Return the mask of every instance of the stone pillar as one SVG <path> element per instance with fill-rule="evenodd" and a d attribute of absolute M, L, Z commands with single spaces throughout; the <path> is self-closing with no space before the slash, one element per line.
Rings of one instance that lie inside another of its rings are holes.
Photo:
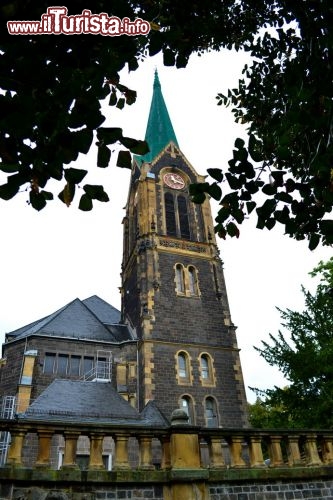
<path fill-rule="evenodd" d="M 25 436 L 25 431 L 13 430 L 11 433 L 11 444 L 8 453 L 7 460 L 7 464 L 13 466 L 22 466 L 22 452 L 23 444 Z"/>
<path fill-rule="evenodd" d="M 139 439 L 140 455 L 140 459 L 139 468 L 143 469 L 148 470 L 154 469 L 154 466 L 152 464 L 152 458 L 151 441 L 151 437 L 145 436 L 141 436 Z"/>
<path fill-rule="evenodd" d="M 242 455 L 242 447 L 244 439 L 243 436 L 232 435 L 230 443 L 231 462 L 231 466 L 237 468 L 246 467 L 246 464 L 241 455 Z"/>
<path fill-rule="evenodd" d="M 316 434 L 307 434 L 306 437 L 305 447 L 307 455 L 307 466 L 317 466 L 322 465 L 318 452 L 316 437 L 317 437 Z"/>
<path fill-rule="evenodd" d="M 251 467 L 264 467 L 265 465 L 263 458 L 261 443 L 261 436 L 259 435 L 254 435 L 250 436 L 250 463 Z"/>
<path fill-rule="evenodd" d="M 211 437 L 208 441 L 209 451 L 211 463 L 211 468 L 218 469 L 224 468 L 226 467 L 223 455 L 222 447 L 221 438 L 219 438 Z"/>
<path fill-rule="evenodd" d="M 115 460 L 114 469 L 116 470 L 129 469 L 130 467 L 128 459 L 128 436 L 124 434 L 117 434 L 114 439 L 115 443 Z"/>
<path fill-rule="evenodd" d="M 104 469 L 104 467 L 102 453 L 103 440 L 104 436 L 99 434 L 91 433 L 89 437 L 90 437 L 90 455 L 89 464 L 88 468 L 91 470 L 92 469 Z"/>
<path fill-rule="evenodd" d="M 77 442 L 79 435 L 78 433 L 66 432 L 64 434 L 65 443 L 64 456 L 62 467 L 63 468 L 79 468 L 77 464 L 76 465 L 76 460 Z"/>
<path fill-rule="evenodd" d="M 198 479 L 198 471 L 201 470 L 200 450 L 198 434 L 194 432 L 187 432 L 186 426 L 188 421 L 188 415 L 183 410 L 179 409 L 173 412 L 171 419 L 171 425 L 173 426 L 170 443 L 171 457 L 171 478 L 173 471 L 176 475 L 177 481 L 171 483 L 171 496 L 165 490 L 163 498 L 170 498 L 170 500 L 208 500 L 209 494 L 205 483 L 202 479 Z M 179 475 L 181 471 L 181 480 Z M 177 425 L 179 427 L 176 432 Z"/>
<path fill-rule="evenodd" d="M 325 465 L 332 464 L 333 462 L 333 447 L 332 442 L 333 436 L 327 436 L 327 435 L 322 437 L 321 443 L 323 458 L 323 462 Z"/>
<path fill-rule="evenodd" d="M 303 464 L 300 454 L 299 445 L 299 436 L 297 435 L 292 435 L 288 436 L 288 462 L 290 466 L 298 466 Z"/>
<path fill-rule="evenodd" d="M 50 467 L 51 443 L 53 432 L 46 430 L 38 430 L 38 453 L 36 462 L 36 466 L 41 467 Z"/>
<path fill-rule="evenodd" d="M 166 436 L 161 439 L 162 449 L 162 456 L 161 469 L 170 469 L 171 467 L 171 459 L 170 444 L 170 440 L 168 436 Z"/>
<path fill-rule="evenodd" d="M 270 458 L 270 465 L 273 467 L 280 467 L 284 466 L 284 464 L 281 447 L 281 441 L 282 437 L 278 435 L 273 435 L 275 436 L 270 436 L 269 450 Z"/>

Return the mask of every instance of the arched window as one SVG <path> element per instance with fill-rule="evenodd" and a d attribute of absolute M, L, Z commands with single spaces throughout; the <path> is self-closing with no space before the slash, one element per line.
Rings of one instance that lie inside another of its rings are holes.
<path fill-rule="evenodd" d="M 180 234 L 181 238 L 188 239 L 190 239 L 190 233 L 189 220 L 188 215 L 187 202 L 184 196 L 180 195 L 179 195 L 177 200 L 178 204 L 178 214 L 179 218 Z"/>
<path fill-rule="evenodd" d="M 189 418 L 188 424 L 194 424 L 194 415 L 193 402 L 190 396 L 184 395 L 186 396 L 182 396 L 180 400 L 180 408 L 186 412 Z"/>
<path fill-rule="evenodd" d="M 207 427 L 218 427 L 218 419 L 216 405 L 215 399 L 211 397 L 207 397 L 205 400 L 205 413 L 206 423 Z"/>
<path fill-rule="evenodd" d="M 213 362 L 211 357 L 210 355 L 206 353 L 202 353 L 199 358 L 200 370 L 200 379 L 203 386 L 211 386 L 215 385 L 213 366 Z"/>
<path fill-rule="evenodd" d="M 202 355 L 200 359 L 201 371 L 201 375 L 202 379 L 207 380 L 210 378 L 210 370 L 208 356 L 204 354 L 205 355 Z"/>
<path fill-rule="evenodd" d="M 174 206 L 174 198 L 172 194 L 170 193 L 165 193 L 164 202 L 165 200 L 165 206 L 166 228 L 166 234 L 169 236 L 177 236 L 176 218 Z"/>
<path fill-rule="evenodd" d="M 185 292 L 185 286 L 184 273 L 184 269 L 182 265 L 181 264 L 177 264 L 176 267 L 176 289 L 178 293 L 180 293 L 184 294 Z"/>
<path fill-rule="evenodd" d="M 189 266 L 188 269 L 188 275 L 189 289 L 190 295 L 198 295 L 197 277 L 195 268 L 193 266 Z"/>
<path fill-rule="evenodd" d="M 183 352 L 178 354 L 178 374 L 180 378 L 187 378 L 189 377 L 188 366 L 187 355 Z"/>

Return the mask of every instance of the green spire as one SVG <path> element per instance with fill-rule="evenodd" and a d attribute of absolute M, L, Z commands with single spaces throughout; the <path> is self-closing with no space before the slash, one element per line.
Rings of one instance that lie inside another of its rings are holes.
<path fill-rule="evenodd" d="M 153 94 L 150 109 L 145 138 L 149 146 L 150 152 L 143 156 L 137 157 L 140 162 L 151 162 L 171 140 L 178 146 L 178 143 L 176 137 L 163 96 L 157 70 L 155 70 L 153 89 Z"/>

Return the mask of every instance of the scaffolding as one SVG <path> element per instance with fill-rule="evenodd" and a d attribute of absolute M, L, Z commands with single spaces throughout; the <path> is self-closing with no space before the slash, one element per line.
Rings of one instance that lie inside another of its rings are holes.
<path fill-rule="evenodd" d="M 5 419 L 13 419 L 15 414 L 16 396 L 3 396 L 1 399 L 0 418 Z M 4 466 L 6 462 L 8 450 L 10 443 L 11 438 L 9 432 L 2 431 L 0 434 L 0 467 Z"/>
<path fill-rule="evenodd" d="M 96 361 L 94 365 L 90 371 L 84 374 L 83 380 L 88 381 L 111 382 L 112 376 L 112 351 L 98 350 L 97 353 Z"/>

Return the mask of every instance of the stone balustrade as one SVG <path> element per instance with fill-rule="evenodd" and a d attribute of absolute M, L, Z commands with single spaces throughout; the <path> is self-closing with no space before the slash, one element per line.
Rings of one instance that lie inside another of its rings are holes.
<path fill-rule="evenodd" d="M 77 444 L 80 437 L 85 436 L 89 438 L 90 444 L 88 470 L 101 470 L 105 468 L 103 460 L 103 444 L 106 438 L 111 438 L 113 442 L 113 461 L 112 470 L 123 470 L 140 469 L 144 470 L 193 469 L 211 469 L 218 470 L 229 469 L 280 468 L 329 466 L 333 464 L 333 431 L 293 430 L 220 429 L 212 428 L 200 428 L 187 425 L 172 425 L 168 428 L 151 428 L 132 426 L 118 428 L 113 425 L 65 423 L 29 422 L 13 420 L 0 422 L 0 431 L 10 432 L 11 439 L 5 467 L 51 467 L 51 457 L 52 443 L 55 438 L 61 436 L 64 443 L 62 469 L 71 468 L 78 468 L 77 459 Z M 36 436 L 37 452 L 33 461 L 26 448 L 30 446 L 32 436 Z"/>

